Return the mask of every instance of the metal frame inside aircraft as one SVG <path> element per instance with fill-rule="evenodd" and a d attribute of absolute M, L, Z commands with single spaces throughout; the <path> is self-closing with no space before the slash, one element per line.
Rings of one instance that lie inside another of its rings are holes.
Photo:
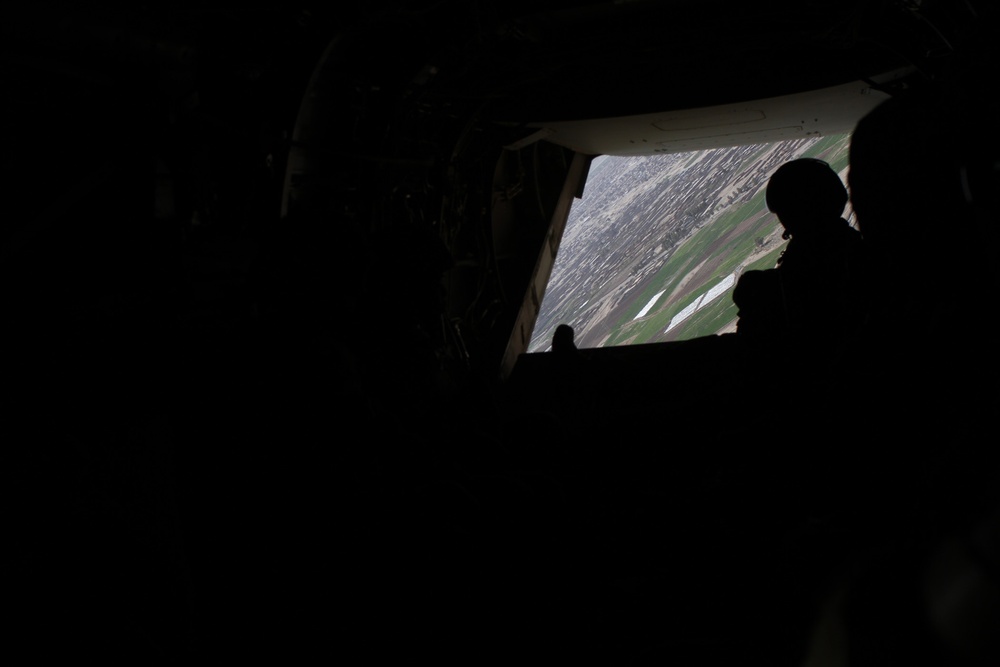
<path fill-rule="evenodd" d="M 873 432 L 853 413 L 797 430 L 793 447 L 772 449 L 786 429 L 779 396 L 719 412 L 708 404 L 782 372 L 760 359 L 737 359 L 703 342 L 600 350 L 601 375 L 562 371 L 551 353 L 525 353 L 570 207 L 585 189 L 589 164 L 596 155 L 641 155 L 846 131 L 884 99 L 928 86 L 987 101 L 996 82 L 997 9 L 986 0 L 632 0 L 318 3 L 208 1 L 170 4 L 38 1 L 2 9 L 6 126 L 3 163 L 8 478 L 12 501 L 14 635 L 36 655 L 182 665 L 196 660 L 289 662 L 422 659 L 475 665 L 497 659 L 719 665 L 740 662 L 855 666 L 913 659 L 929 665 L 990 665 L 998 651 L 994 471 L 963 446 L 995 439 L 996 393 L 990 385 L 978 417 L 941 437 L 956 448 L 926 446 L 920 426 L 883 423 Z M 887 477 L 949 480 L 932 495 L 854 498 L 852 488 L 889 489 L 846 466 L 835 452 L 889 442 L 920 451 Z M 978 156 L 975 200 L 995 229 L 994 158 Z M 854 592 L 850 628 L 836 620 L 837 604 Z M 807 504 L 816 471 L 834 493 Z M 989 114 L 968 123 L 987 137 L 994 124 Z M 928 381 L 931 398 L 960 390 Z M 977 318 L 969 336 L 993 334 Z"/>

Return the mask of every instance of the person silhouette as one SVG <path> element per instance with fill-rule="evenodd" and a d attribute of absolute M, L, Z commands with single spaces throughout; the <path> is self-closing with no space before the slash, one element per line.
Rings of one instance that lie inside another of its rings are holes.
<path fill-rule="evenodd" d="M 848 179 L 851 202 L 864 243 L 867 266 L 865 289 L 872 295 L 863 327 L 830 363 L 824 381 L 813 386 L 817 408 L 809 417 L 811 423 L 822 423 L 824 436 L 838 446 L 823 459 L 830 495 L 839 494 L 838 510 L 871 537 L 906 519 L 917 521 L 921 527 L 960 525 L 983 507 L 997 502 L 997 467 L 989 434 L 994 432 L 1000 400 L 995 381 L 1000 365 L 995 337 L 981 319 L 996 295 L 994 248 L 980 215 L 991 206 L 990 189 L 977 193 L 967 185 L 986 176 L 967 177 L 981 154 L 994 155 L 989 138 L 978 134 L 968 119 L 984 117 L 990 103 L 928 84 L 902 91 L 877 106 L 858 121 L 851 136 Z M 825 407 L 834 403 L 850 407 L 839 419 L 822 421 Z"/>
<path fill-rule="evenodd" d="M 906 415 L 881 420 L 897 432 L 906 425 L 923 433 L 931 418 L 950 436 L 977 417 L 971 406 L 980 402 L 980 409 L 996 408 L 995 373 L 998 367 L 996 344 L 975 322 L 985 306 L 994 300 L 997 284 L 992 262 L 997 240 L 989 235 L 998 221 L 980 218 L 979 201 L 993 199 L 995 189 L 972 192 L 970 172 L 981 154 L 991 154 L 985 137 L 973 135 L 967 120 L 986 113 L 976 100 L 929 87 L 896 95 L 882 103 L 858 121 L 851 138 L 848 179 L 852 204 L 869 258 L 868 292 L 874 295 L 863 337 L 851 352 L 858 391 L 864 391 L 864 403 L 883 416 L 892 405 L 905 406 Z M 964 241 L 951 252 L 944 240 L 958 237 Z"/>
<path fill-rule="evenodd" d="M 558 355 L 573 355 L 577 350 L 574 340 L 575 332 L 571 326 L 563 323 L 558 325 L 553 335 L 551 346 L 552 351 Z"/>
<path fill-rule="evenodd" d="M 849 199 L 848 191 L 837 173 L 823 160 L 805 157 L 792 160 L 781 165 L 769 179 L 765 195 L 767 208 L 777 217 L 784 230 L 782 236 L 788 243 L 773 269 L 744 271 L 734 288 L 733 299 L 738 308 L 737 333 L 748 339 L 798 347 L 805 341 L 833 344 L 853 332 L 863 319 L 865 308 L 861 287 L 865 264 L 861 233 L 842 217 Z"/>

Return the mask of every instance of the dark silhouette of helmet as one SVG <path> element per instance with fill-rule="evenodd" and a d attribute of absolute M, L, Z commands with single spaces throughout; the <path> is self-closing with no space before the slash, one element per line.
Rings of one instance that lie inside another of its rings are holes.
<path fill-rule="evenodd" d="M 827 162 L 813 158 L 800 158 L 785 163 L 774 172 L 769 180 L 765 195 L 767 208 L 776 215 L 787 230 L 794 233 L 793 227 L 798 221 L 816 218 L 841 217 L 848 201 L 848 193 L 846 187 L 838 175 Z"/>

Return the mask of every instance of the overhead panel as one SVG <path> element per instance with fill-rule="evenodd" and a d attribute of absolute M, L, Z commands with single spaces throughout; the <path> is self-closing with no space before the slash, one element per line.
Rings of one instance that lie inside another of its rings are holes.
<path fill-rule="evenodd" d="M 527 123 L 531 131 L 526 140 L 545 140 L 588 155 L 632 156 L 682 152 L 844 133 L 852 130 L 857 120 L 889 96 L 883 87 L 885 81 L 902 76 L 902 71 L 885 75 L 879 82 L 853 82 L 813 91 L 719 106 L 665 111 L 651 114 L 560 122 Z"/>

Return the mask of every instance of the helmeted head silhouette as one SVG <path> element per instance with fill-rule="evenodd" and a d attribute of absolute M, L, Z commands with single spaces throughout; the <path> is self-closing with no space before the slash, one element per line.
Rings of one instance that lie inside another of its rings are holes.
<path fill-rule="evenodd" d="M 776 215 L 788 234 L 794 234 L 815 218 L 836 218 L 841 216 L 848 201 L 848 192 L 842 180 L 827 162 L 813 158 L 799 158 L 783 164 L 773 173 L 768 183 L 765 194 L 767 208 Z"/>
<path fill-rule="evenodd" d="M 940 226 L 945 220 L 949 224 L 948 233 L 967 232 L 970 215 L 963 165 L 970 155 L 988 144 L 988 134 L 971 135 L 975 111 L 966 109 L 955 96 L 940 94 L 933 90 L 911 90 L 886 100 L 860 119 L 852 133 L 848 178 L 852 207 L 868 246 L 883 251 L 894 249 L 902 256 L 926 248 L 941 232 Z"/>

